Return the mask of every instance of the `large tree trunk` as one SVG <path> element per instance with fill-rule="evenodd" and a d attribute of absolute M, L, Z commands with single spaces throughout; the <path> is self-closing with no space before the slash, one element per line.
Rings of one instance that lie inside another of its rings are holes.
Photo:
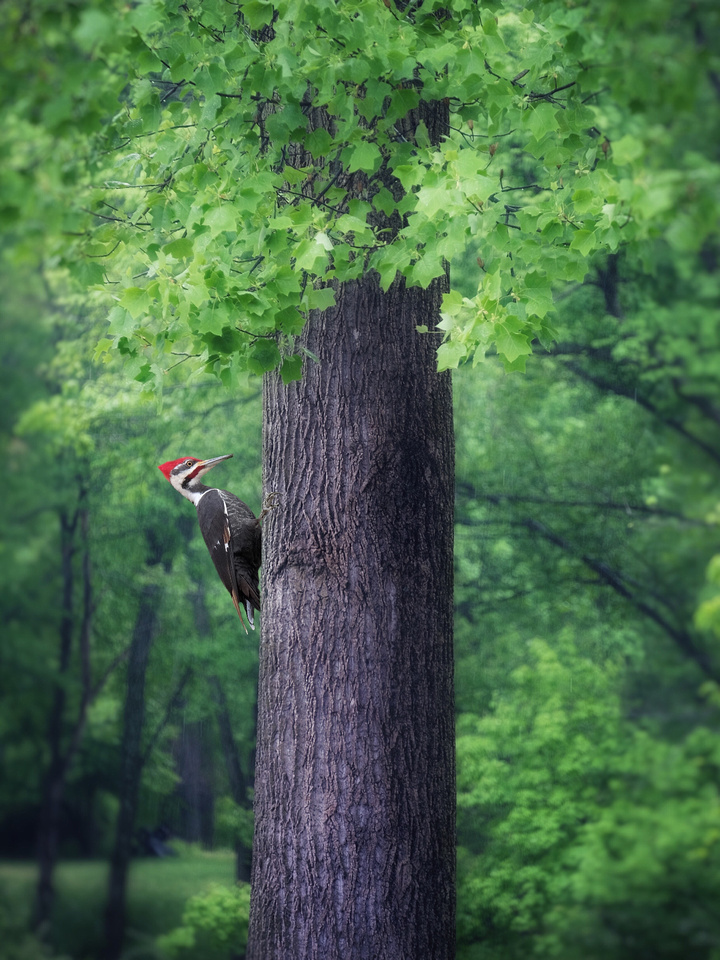
<path fill-rule="evenodd" d="M 444 279 L 424 291 L 396 281 L 385 295 L 373 274 L 337 288 L 337 307 L 312 316 L 304 335 L 305 346 L 320 362 L 306 362 L 303 381 L 284 386 L 276 374 L 266 377 L 264 400 L 264 489 L 280 492 L 280 505 L 264 520 L 263 595 L 256 788 L 249 960 L 450 960 L 454 955 L 455 803 L 452 640 L 453 438 L 450 376 L 436 373 L 436 336 L 416 333 L 416 324 L 434 325 Z"/>
<path fill-rule="evenodd" d="M 127 876 L 131 854 L 143 761 L 141 746 L 145 709 L 145 680 L 149 656 L 155 629 L 160 591 L 158 584 L 148 583 L 143 588 L 135 624 L 129 656 L 121 749 L 121 778 L 119 794 L 120 805 L 117 822 L 115 843 L 111 859 L 108 895 L 105 916 L 105 960 L 116 960 L 121 954 L 124 936 Z"/>

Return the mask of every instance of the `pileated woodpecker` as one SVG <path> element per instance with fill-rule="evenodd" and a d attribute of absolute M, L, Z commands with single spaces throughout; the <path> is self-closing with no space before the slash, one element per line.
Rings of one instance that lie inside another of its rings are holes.
<path fill-rule="evenodd" d="M 209 487 L 202 483 L 202 476 L 220 462 L 230 458 L 233 454 L 202 460 L 186 457 L 164 463 L 158 468 L 175 489 L 195 505 L 202 534 L 221 580 L 230 593 L 241 623 L 248 632 L 240 611 L 243 604 L 249 624 L 254 629 L 253 609 L 260 610 L 259 582 L 258 573 L 261 562 L 261 520 L 274 503 L 274 495 L 270 495 L 258 519 L 244 502 L 228 491 Z"/>

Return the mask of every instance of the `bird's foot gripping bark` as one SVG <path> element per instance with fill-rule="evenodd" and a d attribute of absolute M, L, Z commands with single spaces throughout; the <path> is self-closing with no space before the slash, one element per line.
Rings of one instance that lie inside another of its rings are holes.
<path fill-rule="evenodd" d="M 272 492 L 267 494 L 263 502 L 262 508 L 258 520 L 261 521 L 277 504 L 279 494 L 275 492 Z"/>

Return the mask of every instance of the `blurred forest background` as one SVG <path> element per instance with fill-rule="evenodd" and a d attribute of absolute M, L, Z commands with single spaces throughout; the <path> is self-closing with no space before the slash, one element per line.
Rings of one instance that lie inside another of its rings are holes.
<path fill-rule="evenodd" d="M 494 363 L 455 375 L 457 450 L 456 583 L 460 957 L 715 957 L 720 949 L 720 652 L 720 556 L 720 406 L 716 251 L 695 262 L 664 259 L 661 248 L 653 276 L 626 257 L 601 266 L 560 305 L 565 322 L 556 350 L 533 359 L 526 375 L 506 374 Z M 34 894 L 30 867 L 49 777 L 62 779 L 59 856 L 76 864 L 110 857 L 120 800 L 129 653 L 145 637 L 144 724 L 137 756 L 142 781 L 134 831 L 163 827 L 198 849 L 149 868 L 176 871 L 181 894 L 173 901 L 171 879 L 162 879 L 153 921 L 178 923 L 188 888 L 186 857 L 198 882 L 233 883 L 231 854 L 198 860 L 199 851 L 230 850 L 249 841 L 256 673 L 256 636 L 245 637 L 198 534 L 193 510 L 171 491 L 155 465 L 172 456 L 235 454 L 214 480 L 260 506 L 260 379 L 231 395 L 211 379 L 186 380 L 178 366 L 159 406 L 126 377 L 121 356 L 101 367 L 91 359 L 104 317 L 82 298 L 62 293 L 61 277 L 16 269 L 2 281 L 2 592 L 0 833 L 3 951 L 20 932 Z M 105 873 L 89 873 L 86 890 L 74 874 L 59 875 L 59 950 L 91 957 L 101 928 Z"/>
<path fill-rule="evenodd" d="M 592 264 L 587 280 L 557 297 L 557 344 L 529 361 L 527 374 L 507 374 L 493 361 L 455 374 L 457 449 L 456 560 L 459 960 L 720 958 L 720 251 L 716 240 L 695 245 L 691 230 L 680 223 L 638 252 L 619 251 Z M 120 830 L 131 830 L 137 856 L 129 873 L 128 957 L 230 957 L 226 938 L 241 935 L 247 916 L 246 878 L 250 834 L 258 634 L 245 636 L 199 536 L 193 510 L 170 489 L 155 466 L 173 457 L 235 454 L 211 479 L 259 508 L 261 497 L 261 379 L 249 377 L 229 390 L 212 377 L 189 372 L 181 360 L 165 377 L 161 401 L 145 393 L 143 368 L 131 369 L 119 351 L 100 365 L 93 357 L 106 328 L 106 311 L 94 294 L 83 293 L 58 264 L 18 242 L 17 221 L 3 230 L 0 286 L 2 498 L 0 502 L 0 623 L 0 958 L 16 960 L 60 954 L 78 960 L 100 956 L 108 874 Z M 671 110 L 689 120 L 703 104 L 703 127 L 682 148 L 717 160 L 717 76 L 706 67 L 690 91 L 679 72 L 669 98 L 654 102 L 652 122 L 662 129 Z M 59 856 L 50 944 L 26 932 L 36 899 L 38 834 L 47 857 Z M 475 255 L 451 268 L 472 287 Z M 675 37 L 669 23 L 656 50 L 672 59 Z"/>

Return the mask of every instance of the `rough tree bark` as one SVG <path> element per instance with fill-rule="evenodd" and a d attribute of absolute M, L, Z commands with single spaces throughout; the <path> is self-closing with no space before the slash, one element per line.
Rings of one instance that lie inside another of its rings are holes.
<path fill-rule="evenodd" d="M 450 376 L 436 373 L 436 336 L 416 333 L 416 324 L 434 324 L 445 280 L 436 281 L 428 290 L 406 289 L 401 279 L 383 294 L 374 274 L 336 289 L 337 307 L 310 317 L 303 343 L 320 361 L 307 363 L 302 381 L 284 387 L 278 375 L 267 376 L 264 394 L 264 489 L 280 492 L 280 505 L 264 520 L 263 597 L 251 917 L 247 960 L 419 960 L 450 960 L 454 955 L 455 802 L 452 639 L 453 435 Z"/>

